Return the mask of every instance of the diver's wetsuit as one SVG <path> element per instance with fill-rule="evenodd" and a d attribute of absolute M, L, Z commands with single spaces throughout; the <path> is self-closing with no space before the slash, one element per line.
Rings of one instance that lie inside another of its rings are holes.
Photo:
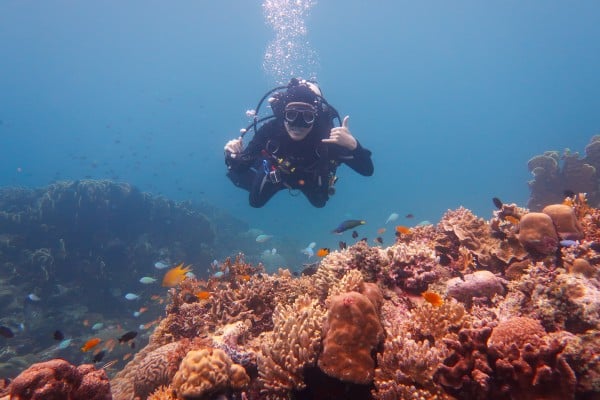
<path fill-rule="evenodd" d="M 357 148 L 351 151 L 337 145 L 322 143 L 320 139 L 329 137 L 329 132 L 333 126 L 330 120 L 324 123 L 317 120 L 311 131 L 305 139 L 298 141 L 291 140 L 281 119 L 273 119 L 260 127 L 244 151 L 235 158 L 227 156 L 225 161 L 229 170 L 227 175 L 234 184 L 249 191 L 249 202 L 252 207 L 261 207 L 277 192 L 284 189 L 299 189 L 315 207 L 324 207 L 329 197 L 329 181 L 334 177 L 337 165 L 344 163 L 360 174 L 366 176 L 372 175 L 374 170 L 370 151 L 364 148 L 357 141 Z M 279 183 L 273 175 L 279 174 Z M 267 173 L 277 170 L 274 174 Z"/>

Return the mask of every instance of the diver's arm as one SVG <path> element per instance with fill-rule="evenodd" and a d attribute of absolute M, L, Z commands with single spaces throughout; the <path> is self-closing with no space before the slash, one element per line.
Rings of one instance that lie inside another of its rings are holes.
<path fill-rule="evenodd" d="M 374 173 L 374 168 L 373 163 L 371 157 L 371 151 L 361 146 L 360 142 L 356 141 L 357 145 L 355 149 L 351 151 L 340 156 L 340 161 L 342 161 L 346 164 L 351 168 L 360 174 L 366 176 L 370 176 Z"/>
<path fill-rule="evenodd" d="M 256 163 L 256 161 L 260 156 L 265 144 L 265 132 L 262 126 L 249 143 L 246 148 L 238 152 L 227 151 L 227 146 L 226 144 L 225 158 L 225 162 L 228 168 L 228 171 L 235 173 L 240 173 L 246 171 Z"/>

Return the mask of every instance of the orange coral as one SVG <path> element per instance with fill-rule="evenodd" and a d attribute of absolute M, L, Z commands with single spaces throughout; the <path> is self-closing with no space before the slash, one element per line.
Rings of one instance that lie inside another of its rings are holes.
<path fill-rule="evenodd" d="M 348 292 L 331 298 L 323 343 L 323 351 L 319 358 L 318 363 L 319 368 L 328 375 L 347 382 L 362 384 L 369 384 L 373 380 L 375 363 L 371 355 L 372 350 L 378 345 L 383 338 L 383 328 L 379 319 L 378 312 L 372 302 L 364 295 L 357 292 Z"/>

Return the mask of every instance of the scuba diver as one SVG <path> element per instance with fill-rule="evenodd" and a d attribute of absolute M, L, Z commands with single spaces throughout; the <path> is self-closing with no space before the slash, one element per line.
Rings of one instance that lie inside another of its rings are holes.
<path fill-rule="evenodd" d="M 248 112 L 254 116 L 254 123 L 241 131 L 243 135 L 226 143 L 225 148 L 225 160 L 228 170 L 227 176 L 237 186 L 249 191 L 249 205 L 258 208 L 264 206 L 271 197 L 280 190 L 288 189 L 292 195 L 301 191 L 314 207 L 324 207 L 329 197 L 335 193 L 336 173 L 337 167 L 342 163 L 346 164 L 361 175 L 368 176 L 372 175 L 374 170 L 370 151 L 362 147 L 349 130 L 347 115 L 339 126 L 334 126 L 334 120 L 341 121 L 338 112 L 324 99 L 318 86 L 313 82 L 293 78 L 288 85 L 275 88 L 263 96 L 256 109 Z M 274 114 L 260 119 L 257 115 L 263 101 L 270 95 L 269 102 Z M 251 127 L 255 135 L 244 150 L 242 141 L 243 136 Z"/>

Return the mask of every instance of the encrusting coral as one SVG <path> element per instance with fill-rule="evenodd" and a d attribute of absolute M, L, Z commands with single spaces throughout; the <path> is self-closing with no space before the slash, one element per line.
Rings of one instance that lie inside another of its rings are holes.
<path fill-rule="evenodd" d="M 241 365 L 233 363 L 226 353 L 219 349 L 206 348 L 201 350 L 191 350 L 182 360 L 178 370 L 173 378 L 172 386 L 179 400 L 208 398 L 220 394 L 227 394 L 233 391 L 239 391 L 245 388 L 249 384 L 250 379 Z"/>

